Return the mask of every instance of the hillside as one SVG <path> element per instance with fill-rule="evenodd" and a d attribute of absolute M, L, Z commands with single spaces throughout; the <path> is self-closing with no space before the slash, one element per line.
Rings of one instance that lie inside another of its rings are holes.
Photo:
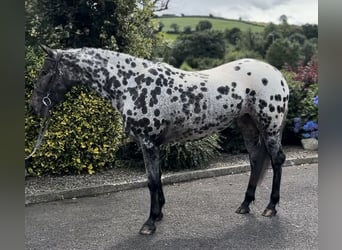
<path fill-rule="evenodd" d="M 186 26 L 191 26 L 192 30 L 195 30 L 196 26 L 199 22 L 203 20 L 207 20 L 211 22 L 213 26 L 212 29 L 217 30 L 223 31 L 226 29 L 231 29 L 235 27 L 243 31 L 250 29 L 254 32 L 261 32 L 264 30 L 265 24 L 259 23 L 255 23 L 243 21 L 228 19 L 214 17 L 204 16 L 191 16 L 177 17 L 179 16 L 169 17 L 170 16 L 164 17 L 163 16 L 156 18 L 157 22 L 162 22 L 164 25 L 163 32 L 172 31 L 171 24 L 176 23 L 179 27 L 182 32 Z M 166 38 L 173 40 L 178 36 L 175 34 L 165 34 Z"/>

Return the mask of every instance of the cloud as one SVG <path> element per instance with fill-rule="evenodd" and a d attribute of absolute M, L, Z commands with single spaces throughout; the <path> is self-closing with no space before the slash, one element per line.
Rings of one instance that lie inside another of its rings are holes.
<path fill-rule="evenodd" d="M 265 10 L 273 9 L 276 6 L 283 5 L 291 1 L 292 0 L 262 0 L 264 1 L 256 0 L 247 0 L 249 1 L 244 1 L 244 3 L 254 7 L 258 9 Z"/>
<path fill-rule="evenodd" d="M 271 22 L 278 23 L 280 15 L 287 15 L 289 23 L 297 24 L 312 23 L 318 23 L 318 0 L 253 0 L 235 1 L 237 0 L 212 0 L 208 1 L 188 0 L 170 0 L 169 10 L 168 10 L 159 14 L 166 13 L 192 15 L 206 15 L 211 14 L 222 17 L 234 19 L 239 19 L 240 17 L 244 20 L 266 22 Z"/>

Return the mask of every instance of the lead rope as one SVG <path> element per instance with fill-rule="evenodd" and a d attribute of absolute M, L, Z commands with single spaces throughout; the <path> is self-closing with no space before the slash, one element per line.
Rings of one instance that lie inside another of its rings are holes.
<path fill-rule="evenodd" d="M 30 158 L 34 155 L 36 151 L 40 146 L 43 140 L 46 130 L 47 130 L 50 118 L 49 114 L 49 110 L 48 106 L 52 105 L 51 104 L 51 101 L 49 97 L 49 94 L 47 94 L 42 100 L 43 103 L 46 108 L 44 115 L 44 119 L 42 123 L 41 124 L 38 137 L 34 148 L 30 155 L 29 155 L 24 159 L 26 160 Z"/>

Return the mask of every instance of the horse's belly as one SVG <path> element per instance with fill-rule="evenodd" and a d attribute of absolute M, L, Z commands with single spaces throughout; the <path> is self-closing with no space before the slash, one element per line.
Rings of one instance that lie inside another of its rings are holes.
<path fill-rule="evenodd" d="M 196 117 L 187 121 L 182 124 L 173 124 L 168 128 L 164 138 L 164 143 L 175 142 L 182 142 L 196 140 L 203 138 L 213 133 L 218 132 L 226 128 L 231 124 L 235 117 L 236 116 L 231 116 L 227 115 L 223 116 L 223 115 L 216 118 L 212 117 L 212 119 L 205 121 L 198 122 L 199 119 L 196 120 Z"/>

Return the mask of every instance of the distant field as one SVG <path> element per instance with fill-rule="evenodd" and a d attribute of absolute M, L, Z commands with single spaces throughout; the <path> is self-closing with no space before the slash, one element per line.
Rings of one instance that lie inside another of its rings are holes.
<path fill-rule="evenodd" d="M 167 32 L 168 30 L 172 30 L 170 27 L 171 24 L 175 23 L 179 25 L 180 29 L 180 31 L 183 31 L 185 26 L 191 26 L 192 30 L 195 30 L 196 26 L 199 22 L 203 20 L 207 20 L 211 22 L 213 26 L 211 29 L 224 31 L 226 29 L 231 29 L 235 27 L 238 28 L 243 31 L 250 29 L 254 32 L 261 32 L 265 29 L 263 24 L 258 24 L 243 22 L 243 21 L 223 19 L 219 18 L 201 17 L 158 17 L 160 18 L 156 18 L 156 19 L 164 24 L 163 32 Z M 171 38 L 175 37 L 177 36 L 171 36 L 173 37 Z"/>

